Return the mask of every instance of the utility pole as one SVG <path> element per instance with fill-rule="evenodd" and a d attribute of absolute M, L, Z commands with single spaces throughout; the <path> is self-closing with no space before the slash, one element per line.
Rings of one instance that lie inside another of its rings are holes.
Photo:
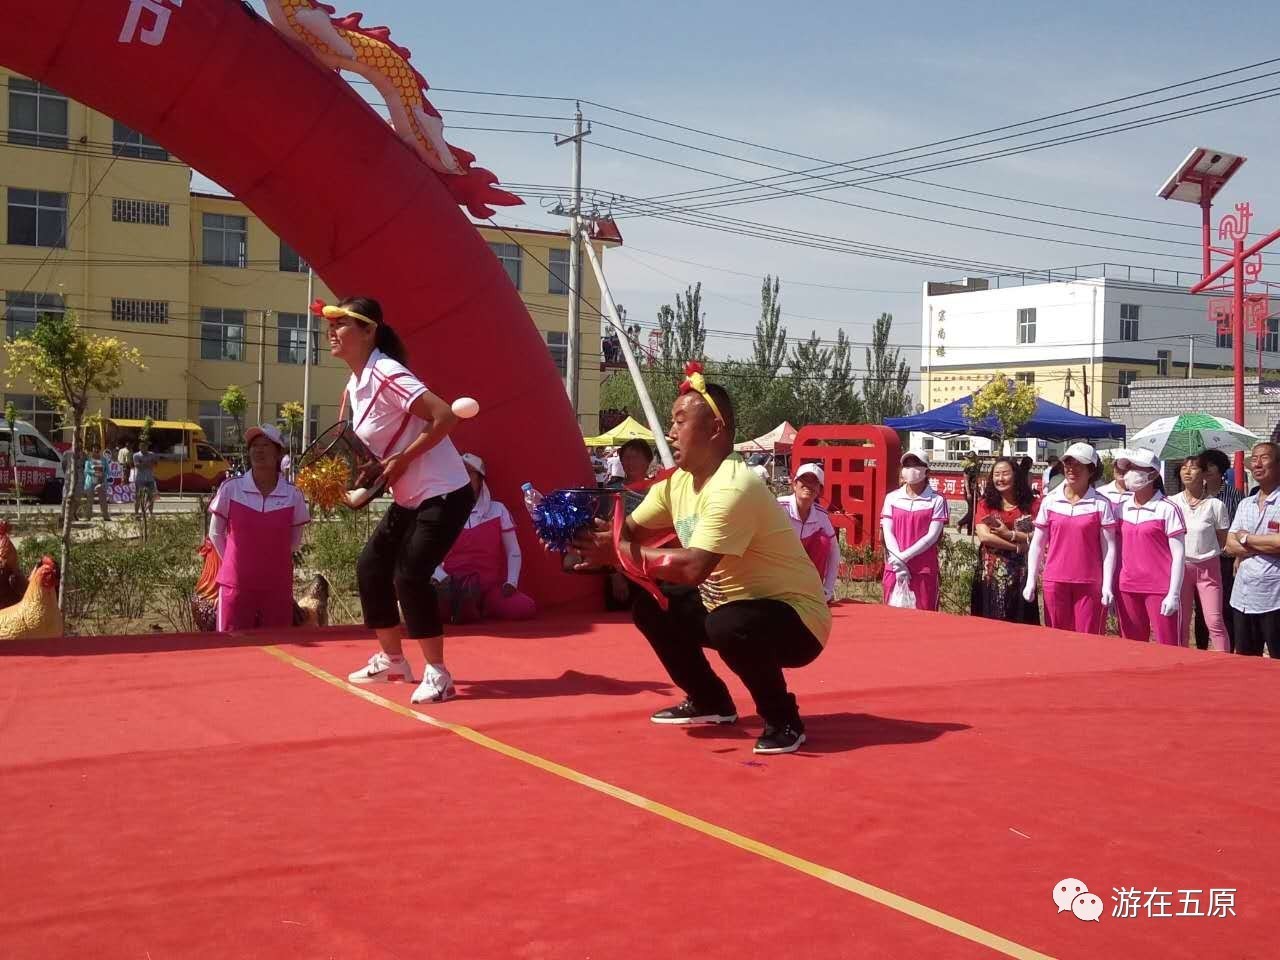
<path fill-rule="evenodd" d="M 1073 372 L 1069 367 L 1066 372 L 1066 382 L 1064 390 L 1064 396 L 1065 406 L 1067 410 L 1071 410 L 1071 399 L 1073 395 L 1072 382 Z"/>
<path fill-rule="evenodd" d="M 257 424 L 263 423 L 263 411 L 265 368 L 265 345 L 266 339 L 265 334 L 267 322 L 270 311 L 265 309 L 260 311 L 261 318 L 258 359 L 257 394 Z"/>
<path fill-rule="evenodd" d="M 302 428 L 302 451 L 308 450 L 310 442 L 310 399 L 313 315 L 311 311 L 311 305 L 314 301 L 314 270 L 308 264 L 307 299 L 307 304 L 304 314 L 306 318 L 306 328 L 304 348 L 304 367 L 303 400 L 304 416 Z"/>
<path fill-rule="evenodd" d="M 571 237 L 568 288 L 569 301 L 567 327 L 566 390 L 576 418 L 578 414 L 580 335 L 580 269 L 582 257 L 582 199 L 581 195 L 582 145 L 583 139 L 591 133 L 589 125 L 584 131 L 580 102 L 576 107 L 574 135 L 564 137 L 556 137 L 556 146 L 573 143 L 572 180 Z"/>
<path fill-rule="evenodd" d="M 1187 379 L 1194 379 L 1194 336 L 1188 336 L 1188 346 L 1189 354 Z"/>

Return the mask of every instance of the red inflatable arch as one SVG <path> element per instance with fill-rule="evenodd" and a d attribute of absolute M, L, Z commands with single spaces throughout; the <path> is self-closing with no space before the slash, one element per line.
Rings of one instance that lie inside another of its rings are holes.
<path fill-rule="evenodd" d="M 41 0 L 10 6 L 0 38 L 0 62 L 138 129 L 232 192 L 316 269 L 330 288 L 344 295 L 362 291 L 381 299 L 389 319 L 404 336 L 413 368 L 442 397 L 476 396 L 481 415 L 458 426 L 458 447 L 478 453 L 492 466 L 495 496 L 520 513 L 519 483 L 529 479 L 544 490 L 590 482 L 591 472 L 576 420 L 552 361 L 516 290 L 438 175 L 337 74 L 237 0 Z M 528 588 L 543 604 L 583 600 L 599 592 L 592 579 L 562 575 L 521 523 Z"/>

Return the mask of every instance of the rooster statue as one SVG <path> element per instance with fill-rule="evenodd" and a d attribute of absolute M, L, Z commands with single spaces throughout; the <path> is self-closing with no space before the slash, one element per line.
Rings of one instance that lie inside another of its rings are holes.
<path fill-rule="evenodd" d="M 0 520 L 0 610 L 20 602 L 27 589 L 27 577 L 20 571 L 17 551 L 9 536 L 9 524 Z"/>
<path fill-rule="evenodd" d="M 63 636 L 63 620 L 58 604 L 59 571 L 56 563 L 51 557 L 45 556 L 32 572 L 27 582 L 25 592 L 17 603 L 0 609 L 0 642 L 20 640 L 57 638 Z"/>

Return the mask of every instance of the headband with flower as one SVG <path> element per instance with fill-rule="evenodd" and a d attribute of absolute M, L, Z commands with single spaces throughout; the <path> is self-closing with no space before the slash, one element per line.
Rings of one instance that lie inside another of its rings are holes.
<path fill-rule="evenodd" d="M 708 392 L 703 372 L 703 365 L 697 361 L 688 361 L 684 368 L 686 376 L 684 381 L 680 385 L 678 392 L 682 395 L 691 391 L 697 392 L 706 402 L 712 411 L 715 419 L 723 425 L 727 425 L 725 420 L 715 401 Z"/>
<path fill-rule="evenodd" d="M 330 320 L 334 320 L 346 317 L 354 319 L 370 326 L 377 326 L 377 322 L 362 314 L 345 307 L 327 304 L 321 299 L 317 298 L 311 305 L 311 312 L 315 315 Z"/>

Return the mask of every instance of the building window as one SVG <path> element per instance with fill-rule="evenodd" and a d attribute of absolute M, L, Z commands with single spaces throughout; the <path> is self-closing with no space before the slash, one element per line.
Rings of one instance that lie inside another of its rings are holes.
<path fill-rule="evenodd" d="M 216 265 L 242 268 L 246 266 L 247 243 L 247 218 L 243 216 L 203 213 L 203 263 L 207 265 Z"/>
<path fill-rule="evenodd" d="M 111 397 L 110 402 L 110 416 L 114 419 L 144 420 L 148 418 L 155 420 L 167 420 L 167 400 L 160 399 L 129 397 Z"/>
<path fill-rule="evenodd" d="M 298 273 L 308 273 L 310 268 L 308 263 L 295 251 L 281 239 L 280 243 L 279 270 L 283 272 Z"/>
<path fill-rule="evenodd" d="M 1120 341 L 1139 341 L 1139 324 L 1140 304 L 1120 304 Z"/>
<path fill-rule="evenodd" d="M 1157 350 L 1157 370 L 1156 372 L 1158 377 L 1168 377 L 1170 373 L 1172 350 Z"/>
<path fill-rule="evenodd" d="M 549 256 L 548 294 L 567 295 L 569 291 L 569 279 L 570 251 L 566 249 L 551 249 Z"/>
<path fill-rule="evenodd" d="M 1017 344 L 1034 344 L 1036 340 L 1036 308 L 1024 308 L 1017 311 Z"/>
<path fill-rule="evenodd" d="M 299 313 L 278 313 L 277 318 L 278 344 L 277 362 L 283 364 L 296 364 L 301 365 L 305 363 L 304 347 L 306 336 L 308 314 Z M 319 332 L 313 322 L 312 327 L 312 351 L 311 364 L 319 364 Z"/>
<path fill-rule="evenodd" d="M 21 77 L 9 76 L 9 142 L 13 144 L 64 149 L 68 148 L 68 99 L 54 89 Z"/>
<path fill-rule="evenodd" d="M 959 437 L 957 438 L 949 438 L 946 442 L 946 458 L 950 460 L 957 459 L 961 459 L 963 455 L 971 451 L 972 447 L 972 442 L 970 437 Z"/>
<path fill-rule="evenodd" d="M 164 161 L 169 160 L 169 153 L 164 147 L 137 131 L 116 120 L 113 131 L 113 153 L 120 157 Z"/>
<path fill-rule="evenodd" d="M 164 226 L 169 226 L 169 204 L 164 202 L 116 198 L 112 199 L 112 218 L 114 222 Z"/>
<path fill-rule="evenodd" d="M 1266 321 L 1266 332 L 1264 336 L 1263 349 L 1266 352 L 1275 353 L 1280 352 L 1280 317 L 1268 317 Z"/>
<path fill-rule="evenodd" d="M 1015 373 L 1015 378 L 1018 383 L 1030 385 L 1035 385 L 1035 371 L 1025 371 Z"/>
<path fill-rule="evenodd" d="M 66 247 L 67 212 L 67 197 L 65 193 L 9 188 L 8 193 L 8 243 L 15 245 L 62 248 Z"/>
<path fill-rule="evenodd" d="M 565 376 L 567 372 L 567 359 L 568 337 L 567 333 L 562 331 L 548 331 L 546 335 L 549 351 L 557 369 L 561 376 Z"/>
<path fill-rule="evenodd" d="M 1233 337 L 1232 333 L 1219 330 L 1216 335 L 1216 347 L 1224 349 L 1233 349 Z"/>
<path fill-rule="evenodd" d="M 517 244 L 491 243 L 489 245 L 492 251 L 502 264 L 513 284 L 517 290 L 522 289 L 522 250 Z"/>
<path fill-rule="evenodd" d="M 47 438 L 54 439 L 62 428 L 62 417 L 59 410 L 42 397 L 34 395 L 6 393 L 3 397 L 4 405 L 12 403 L 16 410 L 17 420 L 29 422 Z"/>
<path fill-rule="evenodd" d="M 236 450 L 240 444 L 240 438 L 235 420 L 223 410 L 217 400 L 201 400 L 199 404 L 198 422 L 212 445 L 221 450 Z"/>
<path fill-rule="evenodd" d="M 112 298 L 112 320 L 119 322 L 154 324 L 168 324 L 168 302 L 127 298 Z"/>
<path fill-rule="evenodd" d="M 1136 381 L 1139 376 L 1139 372 L 1135 370 L 1122 370 L 1118 372 L 1118 382 L 1117 397 L 1121 399 L 1126 399 L 1130 397 L 1130 385 Z"/>
<path fill-rule="evenodd" d="M 6 329 L 6 338 L 12 339 L 35 328 L 37 317 L 46 314 L 60 316 L 64 313 L 64 303 L 62 297 L 56 294 L 42 294 L 14 291 L 7 291 L 5 311 Z"/>
<path fill-rule="evenodd" d="M 244 358 L 245 310 L 206 308 L 201 308 L 201 342 L 200 353 L 201 359 L 240 361 Z"/>

